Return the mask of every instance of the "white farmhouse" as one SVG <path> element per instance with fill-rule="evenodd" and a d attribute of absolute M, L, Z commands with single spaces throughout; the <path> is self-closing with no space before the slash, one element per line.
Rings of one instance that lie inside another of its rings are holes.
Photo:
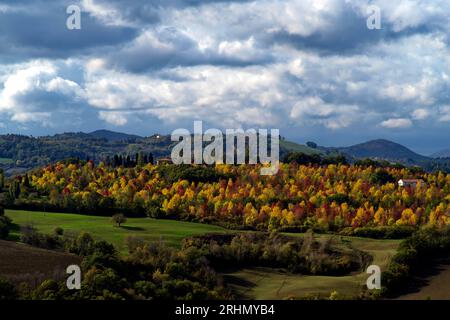
<path fill-rule="evenodd" d="M 424 185 L 425 182 L 421 179 L 401 179 L 398 181 L 398 185 L 401 187 L 411 187 L 415 188 L 419 183 L 422 185 Z"/>

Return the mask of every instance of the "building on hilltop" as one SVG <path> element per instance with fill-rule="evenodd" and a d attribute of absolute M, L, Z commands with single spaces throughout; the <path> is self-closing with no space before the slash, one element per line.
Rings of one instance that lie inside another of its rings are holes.
<path fill-rule="evenodd" d="M 411 187 L 415 188 L 419 183 L 422 185 L 426 184 L 425 183 L 422 179 L 401 179 L 398 181 L 398 185 L 401 187 Z"/>

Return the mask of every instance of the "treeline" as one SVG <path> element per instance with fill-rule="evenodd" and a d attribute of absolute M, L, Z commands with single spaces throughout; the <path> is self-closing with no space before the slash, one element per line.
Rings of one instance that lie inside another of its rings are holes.
<path fill-rule="evenodd" d="M 430 267 L 437 258 L 448 258 L 450 253 L 450 224 L 442 228 L 429 227 L 423 228 L 416 232 L 409 238 L 402 241 L 396 254 L 391 260 L 387 270 L 382 275 L 383 288 L 381 293 L 388 297 L 394 297 L 405 292 L 414 280 L 412 280 L 423 267 Z"/>
<path fill-rule="evenodd" d="M 151 152 L 156 160 L 156 158 L 170 154 L 171 147 L 173 143 L 170 139 L 170 136 L 152 137 L 137 139 L 132 138 L 119 140 L 110 140 L 93 136 L 89 134 L 81 133 L 66 133 L 53 136 L 39 137 L 34 137 L 18 135 L 0 135 L 0 158 L 4 158 L 7 162 L 0 164 L 4 169 L 8 169 L 8 175 L 18 169 L 31 169 L 48 165 L 57 161 L 71 158 L 84 160 L 89 159 L 93 161 L 97 164 L 109 157 L 113 161 L 114 155 L 125 155 L 124 163 L 128 154 L 133 155 L 141 152 L 148 157 Z M 150 158 L 146 162 L 151 163 Z"/>
<path fill-rule="evenodd" d="M 156 218 L 168 218 L 218 224 L 233 228 L 258 230 L 301 231 L 312 229 L 323 232 L 339 232 L 347 228 L 398 226 L 446 225 L 450 223 L 450 176 L 441 172 L 432 174 L 419 172 L 405 168 L 362 166 L 335 164 L 320 166 L 313 165 L 281 164 L 278 173 L 273 176 L 260 176 L 261 165 L 218 165 L 214 166 L 180 165 L 155 166 L 150 164 L 130 168 L 109 166 L 105 164 L 96 165 L 91 161 L 84 163 L 58 163 L 11 180 L 0 196 L 0 205 L 10 208 L 30 210 L 71 212 L 88 214 L 109 215 L 120 213 L 132 216 L 148 216 Z M 408 178 L 424 180 L 415 187 L 399 187 L 396 181 Z"/>
<path fill-rule="evenodd" d="M 312 154 L 308 154 L 300 152 L 290 152 L 281 160 L 285 163 L 295 163 L 299 165 L 319 165 L 342 164 L 349 164 L 345 156 L 341 154 L 334 155 L 322 156 L 317 153 Z"/>
<path fill-rule="evenodd" d="M 368 255 L 353 248 L 346 248 L 337 239 L 329 238 L 321 240 L 316 239 L 311 229 L 302 238 L 285 236 L 278 233 L 267 233 L 253 232 L 238 234 L 212 234 L 188 238 L 183 241 L 183 248 L 195 247 L 202 250 L 215 268 L 258 267 L 282 268 L 294 273 L 317 275 L 342 276 L 351 272 L 363 270 L 372 258 Z"/>
<path fill-rule="evenodd" d="M 121 155 L 114 155 L 113 157 L 107 156 L 105 160 L 105 164 L 112 167 L 116 168 L 121 166 L 123 167 L 130 168 L 138 166 L 143 166 L 147 164 L 154 164 L 154 158 L 152 153 L 147 154 L 140 152 L 141 153 L 136 153 L 134 157 Z"/>
<path fill-rule="evenodd" d="M 333 164 L 337 165 L 342 164 L 346 165 L 350 163 L 355 166 L 366 167 L 383 168 L 387 168 L 404 169 L 408 167 L 400 163 L 395 162 L 395 163 L 385 160 L 376 160 L 368 158 L 362 159 L 353 159 L 344 155 L 339 153 L 334 155 L 318 154 L 320 153 L 309 154 L 301 152 L 289 152 L 282 159 L 284 163 L 295 163 L 301 165 L 322 165 L 324 166 Z M 421 167 L 415 166 L 409 168 L 410 170 L 417 173 L 423 173 L 424 171 Z"/>

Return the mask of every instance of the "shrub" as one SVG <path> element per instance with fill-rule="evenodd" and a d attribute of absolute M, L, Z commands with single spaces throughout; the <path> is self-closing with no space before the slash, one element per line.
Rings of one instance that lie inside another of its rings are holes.
<path fill-rule="evenodd" d="M 59 249 L 63 248 L 63 242 L 61 238 L 56 234 L 45 234 L 39 233 L 33 225 L 29 224 L 21 227 L 21 241 L 27 244 L 37 247 L 41 248 L 54 250 L 55 249 Z"/>
<path fill-rule="evenodd" d="M 64 234 L 64 232 L 63 228 L 59 227 L 57 227 L 54 229 L 54 233 L 57 235 L 61 235 L 60 236 Z"/>
<path fill-rule="evenodd" d="M 12 226 L 12 222 L 10 218 L 6 216 L 0 215 L 0 239 L 6 239 L 9 235 L 10 230 Z"/>
<path fill-rule="evenodd" d="M 131 253 L 135 252 L 137 248 L 142 247 L 143 247 L 145 243 L 144 239 L 136 237 L 130 236 L 128 236 L 125 240 L 125 244 L 127 248 L 129 253 Z"/>
<path fill-rule="evenodd" d="M 440 229 L 433 227 L 424 228 L 416 232 L 409 238 L 402 242 L 396 255 L 392 258 L 387 270 L 381 275 L 384 283 L 384 287 L 382 291 L 383 295 L 391 297 L 396 295 L 404 289 L 410 279 L 421 266 L 428 263 L 434 258 L 440 255 L 450 253 L 450 225 Z"/>
<path fill-rule="evenodd" d="M 348 228 L 344 229 L 340 234 L 350 236 L 364 237 L 378 239 L 404 239 L 411 236 L 417 229 L 416 227 L 412 226 L 379 226 L 375 227 L 362 227 L 354 229 Z"/>
<path fill-rule="evenodd" d="M 17 292 L 15 288 L 11 283 L 6 280 L 0 278 L 0 300 L 14 300 L 17 296 Z"/>

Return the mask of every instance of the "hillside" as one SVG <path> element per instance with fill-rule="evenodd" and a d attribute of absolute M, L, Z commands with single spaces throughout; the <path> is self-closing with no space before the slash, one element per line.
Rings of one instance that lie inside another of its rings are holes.
<path fill-rule="evenodd" d="M 44 166 L 50 163 L 69 158 L 91 159 L 97 162 L 104 160 L 108 157 L 112 157 L 116 154 L 130 155 L 134 155 L 139 152 L 148 153 L 152 153 L 156 158 L 170 155 L 171 149 L 177 143 L 171 141 L 170 135 L 155 135 L 147 137 L 143 137 L 105 130 L 100 130 L 89 133 L 78 132 L 76 133 L 63 133 L 52 136 L 36 137 L 9 134 L 0 136 L 0 168 L 4 169 L 9 176 L 18 173 L 34 168 Z M 293 142 L 283 140 L 280 144 L 280 155 L 281 157 L 291 151 L 295 151 L 307 153 L 318 153 L 322 152 Z"/>
<path fill-rule="evenodd" d="M 83 133 L 65 133 L 52 136 L 36 137 L 17 135 L 4 135 L 0 136 L 0 168 L 4 169 L 8 175 L 22 172 L 30 169 L 47 165 L 56 161 L 71 158 L 90 159 L 98 162 L 116 154 L 133 155 L 138 152 L 151 153 L 156 157 L 166 156 L 170 153 L 171 147 L 174 143 L 170 140 L 170 136 L 152 137 L 144 138 L 105 131 L 100 131 L 89 134 Z"/>
<path fill-rule="evenodd" d="M 92 137 L 101 139 L 105 139 L 109 141 L 134 141 L 143 139 L 143 137 L 136 135 L 127 134 L 123 133 L 106 130 L 97 130 L 87 134 Z"/>
<path fill-rule="evenodd" d="M 442 150 L 432 154 L 431 157 L 434 158 L 450 158 L 450 149 L 445 149 L 443 150 Z"/>
<path fill-rule="evenodd" d="M 130 168 L 103 166 L 100 171 L 91 163 L 60 163 L 33 172 L 27 183 L 24 178 L 18 179 L 2 198 L 4 207 L 46 211 L 86 213 L 110 217 L 114 213 L 122 213 L 132 217 L 146 216 L 217 224 L 233 228 L 246 227 L 261 230 L 304 230 L 314 225 L 318 228 L 328 228 L 328 224 L 333 224 L 334 230 L 371 224 L 375 226 L 396 225 L 420 225 L 430 223 L 448 223 L 446 197 L 450 182 L 445 176 L 437 181 L 436 176 L 399 168 L 385 168 L 392 182 L 406 176 L 424 180 L 427 185 L 404 200 L 403 189 L 391 184 L 380 184 L 372 179 L 379 168 L 359 166 L 341 166 L 331 169 L 326 166 L 306 166 L 294 164 L 281 164 L 277 178 L 260 175 L 260 166 L 248 165 L 244 166 L 221 165 L 214 168 L 183 166 L 157 166 L 149 164 Z M 433 198 L 425 196 L 429 190 L 437 190 Z M 410 203 L 415 203 L 414 212 L 410 207 Z M 421 216 L 419 221 L 416 214 Z"/>
<path fill-rule="evenodd" d="M 322 154 L 323 152 L 322 150 L 316 149 L 311 148 L 305 145 L 300 144 L 293 142 L 285 140 L 281 140 L 280 143 L 280 152 L 282 155 L 284 151 L 285 153 L 292 152 L 299 152 L 309 154 Z"/>
<path fill-rule="evenodd" d="M 416 153 L 402 145 L 391 141 L 382 139 L 378 139 L 355 145 L 347 147 L 338 148 L 339 151 L 343 153 L 351 156 L 357 158 L 370 158 L 383 159 L 387 160 L 396 161 L 408 164 L 414 164 L 430 159 L 426 157 Z"/>
<path fill-rule="evenodd" d="M 117 154 L 128 155 L 134 155 L 140 152 L 153 154 L 154 158 L 168 156 L 176 142 L 172 142 L 169 135 L 155 135 L 144 137 L 105 130 L 98 130 L 90 133 L 79 132 L 58 134 L 51 136 L 36 137 L 10 134 L 6 135 L 0 135 L 0 168 L 4 169 L 7 175 L 12 175 L 68 158 L 90 159 L 96 162 L 102 161 Z M 365 158 L 380 159 L 411 165 L 420 166 L 429 171 L 441 169 L 450 173 L 450 159 L 436 159 L 423 156 L 397 143 L 386 140 L 375 140 L 347 147 L 325 147 L 311 148 L 305 145 L 282 139 L 280 143 L 280 159 L 290 152 L 299 152 L 307 154 L 333 154 L 342 153 L 346 155 L 349 160 Z"/>

